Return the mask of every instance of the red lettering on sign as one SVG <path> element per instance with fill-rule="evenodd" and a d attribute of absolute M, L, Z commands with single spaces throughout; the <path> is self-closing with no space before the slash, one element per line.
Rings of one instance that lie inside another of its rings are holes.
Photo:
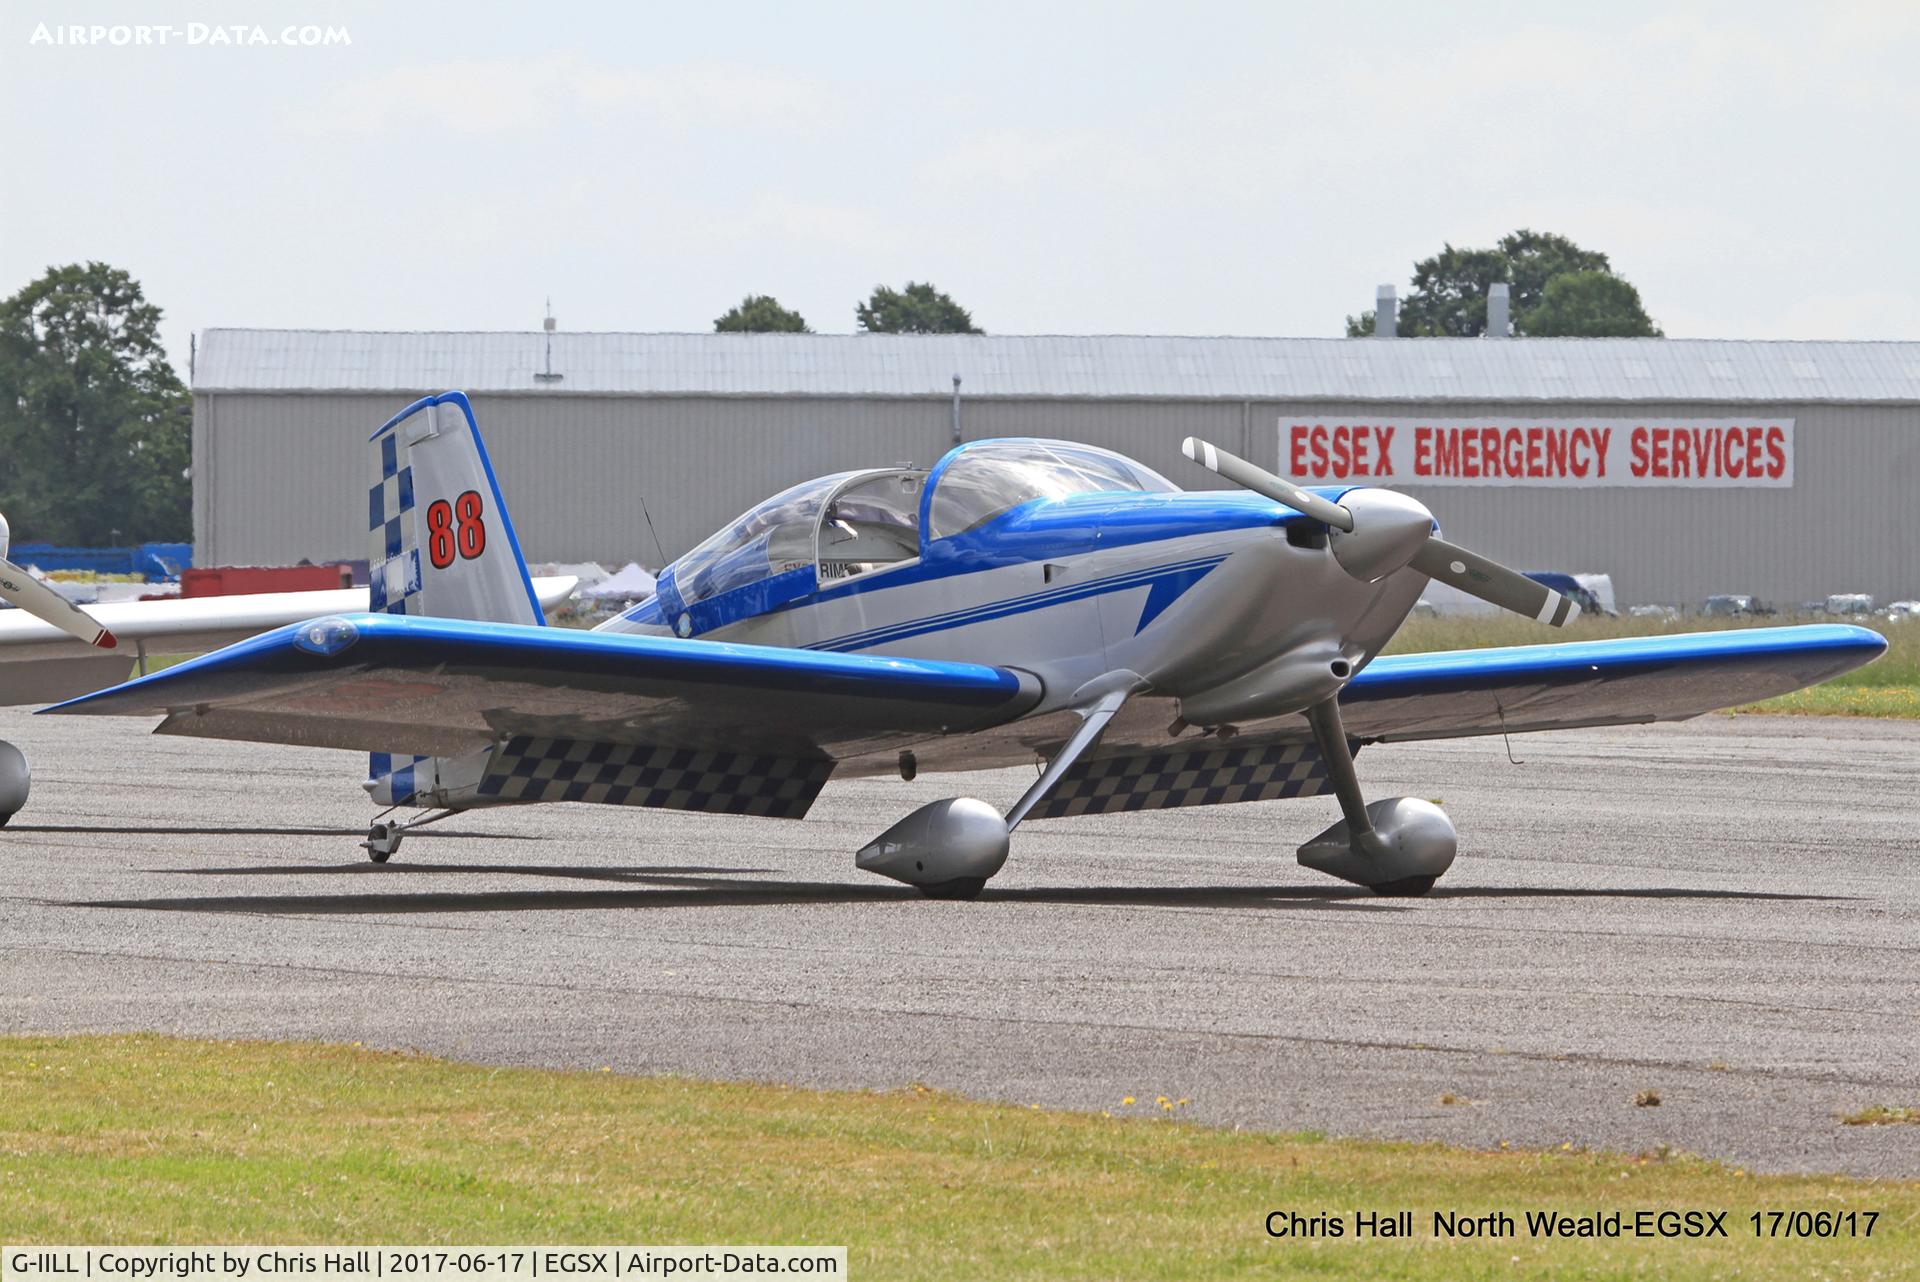
<path fill-rule="evenodd" d="M 1738 423 L 1683 419 L 1635 423 L 1632 419 L 1587 421 L 1546 419 L 1434 420 L 1424 423 L 1281 423 L 1281 451 L 1290 473 L 1309 483 L 1353 483 L 1375 478 L 1479 484 L 1522 483 L 1557 485 L 1645 483 L 1691 486 L 1783 484 L 1792 475 L 1792 426 L 1788 423 Z M 1623 469 L 1613 481 L 1612 439 L 1616 429 L 1626 437 L 1621 450 Z"/>

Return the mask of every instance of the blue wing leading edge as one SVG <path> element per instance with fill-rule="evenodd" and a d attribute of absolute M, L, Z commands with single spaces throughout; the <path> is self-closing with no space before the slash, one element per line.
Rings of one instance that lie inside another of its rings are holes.
<path fill-rule="evenodd" d="M 168 716 L 161 732 L 405 754 L 454 756 L 515 736 L 833 759 L 938 735 L 965 733 L 1016 718 L 1040 697 L 1033 679 L 1007 669 L 972 664 L 823 653 L 673 638 L 365 613 L 282 628 L 136 681 L 59 705 L 49 712 Z"/>

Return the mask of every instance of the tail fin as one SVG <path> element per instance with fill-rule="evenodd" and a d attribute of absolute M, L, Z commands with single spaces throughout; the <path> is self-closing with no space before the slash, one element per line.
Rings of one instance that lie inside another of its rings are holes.
<path fill-rule="evenodd" d="M 453 391 L 416 401 L 373 434 L 374 474 L 369 500 L 370 556 L 370 610 L 381 612 L 532 625 L 545 623 L 467 395 Z"/>

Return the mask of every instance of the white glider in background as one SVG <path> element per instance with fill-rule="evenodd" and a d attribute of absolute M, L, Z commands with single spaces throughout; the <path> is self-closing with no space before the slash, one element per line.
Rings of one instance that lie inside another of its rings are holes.
<path fill-rule="evenodd" d="M 7 559 L 10 548 L 10 528 L 4 516 L 0 514 L 0 598 L 67 633 L 89 646 L 110 650 L 116 647 L 116 639 L 111 631 L 86 612 L 35 578 L 24 568 Z"/>
<path fill-rule="evenodd" d="M 5 558 L 8 528 L 0 516 L 0 596 L 21 608 L 0 612 L 0 705 L 45 704 L 77 697 L 124 682 L 152 656 L 192 655 L 210 651 L 265 631 L 318 616 L 366 611 L 369 600 L 367 588 L 234 595 L 112 603 L 81 610 Z M 27 760 L 15 745 L 0 740 L 0 826 L 26 803 L 31 777 Z M 543 611 L 565 601 L 578 585 L 577 577 L 533 579 L 534 591 Z"/>

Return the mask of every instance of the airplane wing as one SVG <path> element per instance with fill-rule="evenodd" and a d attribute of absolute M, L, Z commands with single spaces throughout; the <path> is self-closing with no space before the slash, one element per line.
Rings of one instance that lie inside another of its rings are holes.
<path fill-rule="evenodd" d="M 288 626 L 127 684 L 62 704 L 48 712 L 166 716 L 157 732 L 451 758 L 511 737 L 825 761 L 893 749 L 941 734 L 962 733 L 1012 720 L 1034 706 L 1042 693 L 1034 677 L 983 665 L 850 655 L 661 637 L 387 614 L 355 614 Z"/>
<path fill-rule="evenodd" d="M 1358 745 L 1678 720 L 1791 692 L 1855 669 L 1882 653 L 1887 643 L 1875 632 L 1855 626 L 1813 625 L 1379 657 L 1354 678 L 1340 696 L 1345 731 Z M 1130 708 L 1097 746 L 1063 776 L 1059 789 L 1032 812 L 1038 818 L 1310 796 L 1326 790 L 1326 774 L 1304 718 L 1292 714 L 1240 727 L 1230 739 L 1193 735 L 1169 744 L 1162 728 L 1164 711 Z M 1058 744 L 1058 737 L 1033 747 L 1044 756 Z"/>
<path fill-rule="evenodd" d="M 1687 719 L 1709 711 L 1756 702 L 1824 681 L 1870 662 L 1886 649 L 1885 639 L 1869 629 L 1846 625 L 1803 625 L 1379 657 L 1353 678 L 1340 698 L 1347 735 L 1363 742 L 1389 742 Z"/>
<path fill-rule="evenodd" d="M 0 704 L 52 703 L 115 685 L 128 677 L 143 653 L 150 656 L 199 653 L 225 646 L 270 629 L 326 615 L 367 610 L 369 592 L 365 587 L 336 590 L 234 595 L 110 603 L 89 607 L 88 614 L 120 640 L 116 650 L 102 651 L 23 609 L 0 610 Z M 564 602 L 578 584 L 576 577 L 564 576 L 532 580 L 543 610 Z"/>

